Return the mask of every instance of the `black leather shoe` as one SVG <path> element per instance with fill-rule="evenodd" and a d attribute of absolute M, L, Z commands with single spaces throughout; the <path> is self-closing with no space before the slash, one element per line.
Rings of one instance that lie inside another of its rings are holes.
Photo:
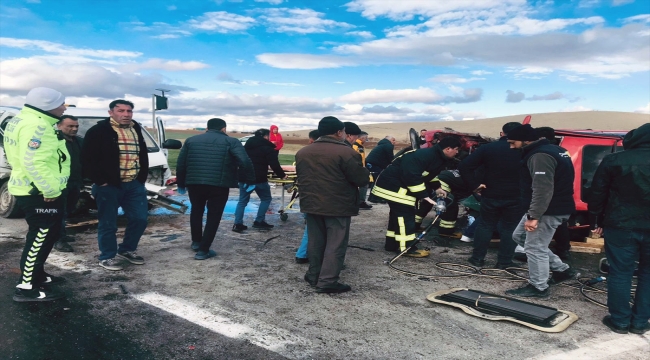
<path fill-rule="evenodd" d="M 295 260 L 296 263 L 299 264 L 304 264 L 309 263 L 309 262 L 308 258 L 302 258 L 296 257 Z"/>
<path fill-rule="evenodd" d="M 260 222 L 254 221 L 253 226 L 253 228 L 261 230 L 270 230 L 274 228 L 274 225 L 269 224 L 264 221 Z"/>
<path fill-rule="evenodd" d="M 550 292 L 549 287 L 544 290 L 540 290 L 535 287 L 531 284 L 527 284 L 527 285 L 520 288 L 508 290 L 504 292 L 508 295 L 523 297 L 549 298 Z"/>
<path fill-rule="evenodd" d="M 527 256 L 525 253 L 515 252 L 513 256 L 513 259 L 523 262 L 527 262 Z"/>
<path fill-rule="evenodd" d="M 72 252 L 74 251 L 71 245 L 70 246 L 67 242 L 61 241 L 57 241 L 54 245 L 54 249 L 55 249 L 60 252 Z"/>
<path fill-rule="evenodd" d="M 549 280 L 549 284 L 558 284 L 564 281 L 574 279 L 580 276 L 580 273 L 570 267 L 569 268 L 563 271 L 554 271 L 552 272 L 552 276 Z"/>
<path fill-rule="evenodd" d="M 485 265 L 485 261 L 483 260 L 479 260 L 472 257 L 471 256 L 468 260 L 469 263 L 477 267 L 482 267 Z"/>
<path fill-rule="evenodd" d="M 631 333 L 642 335 L 647 332 L 650 331 L 650 323 L 646 322 L 645 326 L 639 327 L 630 326 L 629 331 Z"/>
<path fill-rule="evenodd" d="M 317 281 L 318 280 L 313 280 L 313 281 L 309 279 L 310 278 L 306 275 L 305 274 L 304 279 L 311 287 L 316 287 Z"/>
<path fill-rule="evenodd" d="M 192 242 L 191 247 L 192 250 L 196 252 L 198 252 L 200 248 L 200 242 Z"/>
<path fill-rule="evenodd" d="M 629 330 L 629 326 L 627 327 L 622 327 L 614 324 L 611 320 L 611 316 L 607 315 L 602 319 L 602 323 L 608 327 L 611 330 L 616 333 L 623 334 L 627 334 Z"/>
<path fill-rule="evenodd" d="M 341 283 L 336 282 L 334 285 L 326 287 L 322 287 L 316 288 L 316 292 L 319 293 L 341 293 L 346 292 L 351 290 L 351 286 Z"/>
<path fill-rule="evenodd" d="M 562 260 L 570 260 L 571 258 L 570 251 L 568 250 L 565 250 L 561 251 L 556 251 L 555 254 Z"/>
<path fill-rule="evenodd" d="M 240 233 L 243 231 L 248 229 L 248 227 L 242 224 L 234 224 L 232 228 L 232 231 Z"/>

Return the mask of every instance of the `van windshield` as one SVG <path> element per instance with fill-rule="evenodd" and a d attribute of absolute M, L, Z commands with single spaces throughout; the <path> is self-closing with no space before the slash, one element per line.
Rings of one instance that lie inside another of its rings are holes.
<path fill-rule="evenodd" d="M 78 117 L 79 125 L 78 136 L 83 138 L 88 130 L 98 122 L 105 119 L 100 117 L 85 117 L 81 116 Z M 160 151 L 159 147 L 157 145 L 154 140 L 151 136 L 146 130 L 143 126 L 141 126 L 145 142 L 149 153 L 154 153 Z"/>

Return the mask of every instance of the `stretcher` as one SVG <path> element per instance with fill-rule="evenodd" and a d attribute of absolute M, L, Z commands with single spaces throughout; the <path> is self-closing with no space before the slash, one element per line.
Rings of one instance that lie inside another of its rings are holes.
<path fill-rule="evenodd" d="M 274 184 L 282 186 L 281 205 L 280 209 L 278 212 L 280 215 L 280 221 L 288 221 L 288 212 L 296 212 L 300 210 L 294 209 L 293 206 L 298 199 L 299 195 L 298 187 L 297 182 L 297 176 L 294 169 L 294 171 L 285 171 L 286 176 L 287 174 L 287 179 L 276 178 L 272 172 L 268 175 L 268 181 Z M 285 206 L 285 192 L 291 194 L 291 197 L 288 203 Z M 285 168 L 283 165 L 283 169 Z"/>

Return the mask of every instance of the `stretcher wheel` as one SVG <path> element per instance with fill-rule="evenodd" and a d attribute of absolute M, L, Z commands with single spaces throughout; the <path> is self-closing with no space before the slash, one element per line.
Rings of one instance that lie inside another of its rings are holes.
<path fill-rule="evenodd" d="M 283 221 L 287 221 L 288 219 L 288 214 L 284 213 L 280 214 L 280 220 Z"/>

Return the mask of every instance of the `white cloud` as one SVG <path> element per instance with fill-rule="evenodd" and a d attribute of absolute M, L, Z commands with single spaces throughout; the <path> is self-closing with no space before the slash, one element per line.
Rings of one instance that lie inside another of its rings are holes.
<path fill-rule="evenodd" d="M 429 79 L 430 81 L 442 83 L 465 83 L 473 81 L 484 80 L 486 79 L 484 78 L 464 78 L 454 74 L 441 74 Z"/>
<path fill-rule="evenodd" d="M 268 3 L 273 5 L 277 5 L 283 3 L 283 0 L 255 0 L 255 2 L 261 2 Z"/>
<path fill-rule="evenodd" d="M 160 35 L 152 36 L 152 38 L 161 39 L 161 40 L 170 39 L 174 39 L 182 37 L 182 35 L 178 34 L 162 34 Z"/>
<path fill-rule="evenodd" d="M 267 26 L 268 31 L 283 33 L 296 33 L 300 34 L 319 33 L 323 33 L 337 29 L 344 29 L 353 28 L 354 26 L 344 22 L 339 22 L 323 18 L 325 14 L 310 9 L 286 8 L 270 8 L 262 10 L 263 14 L 259 18 L 264 21 Z"/>
<path fill-rule="evenodd" d="M 395 20 L 411 20 L 417 15 L 430 16 L 447 13 L 455 11 L 480 10 L 486 10 L 497 7 L 501 7 L 522 6 L 526 4 L 526 0 L 479 0 L 433 1 L 411 0 L 390 1 L 380 0 L 354 0 L 344 5 L 352 12 L 361 12 L 364 17 L 371 19 L 382 16 Z"/>
<path fill-rule="evenodd" d="M 228 73 L 222 73 L 217 76 L 217 80 L 230 84 L 244 85 L 249 86 L 259 86 L 263 85 L 282 86 L 296 87 L 297 86 L 303 86 L 303 85 L 295 83 L 268 82 L 255 80 L 238 80 L 234 78 Z"/>
<path fill-rule="evenodd" d="M 526 95 L 522 92 L 515 92 L 511 90 L 507 90 L 506 93 L 507 93 L 506 102 L 513 103 L 518 103 L 524 100 L 525 96 Z"/>
<path fill-rule="evenodd" d="M 58 43 L 40 40 L 22 39 L 2 37 L 0 39 L 0 46 L 30 50 L 41 50 L 49 53 L 53 53 L 68 56 L 74 56 L 106 59 L 121 58 L 131 58 L 140 57 L 142 53 L 138 52 L 115 50 L 100 50 L 75 48 Z"/>
<path fill-rule="evenodd" d="M 639 109 L 634 110 L 634 112 L 639 113 L 643 113 L 650 114 L 650 101 L 646 106 L 638 108 Z"/>
<path fill-rule="evenodd" d="M 475 71 L 471 71 L 471 74 L 478 76 L 482 76 L 492 74 L 494 73 L 489 71 L 483 70 L 477 70 Z"/>
<path fill-rule="evenodd" d="M 188 21 L 188 24 L 191 28 L 211 32 L 223 33 L 238 32 L 244 31 L 255 25 L 255 19 L 248 17 L 222 11 L 217 12 L 207 12 L 200 16 Z"/>
<path fill-rule="evenodd" d="M 305 54 L 273 54 L 265 53 L 256 56 L 256 59 L 261 63 L 269 65 L 276 68 L 287 69 L 312 69 L 333 68 L 337 68 L 345 66 L 353 66 L 357 63 L 353 60 L 338 56 L 329 56 Z"/>
<path fill-rule="evenodd" d="M 600 0 L 580 0 L 580 2 L 578 4 L 578 8 L 591 8 L 600 5 Z"/>
<path fill-rule="evenodd" d="M 629 4 L 634 2 L 636 0 L 612 0 L 612 5 L 615 6 L 619 6 Z"/>
<path fill-rule="evenodd" d="M 356 36 L 367 39 L 370 39 L 375 37 L 371 32 L 367 31 L 349 31 L 351 32 L 347 32 L 346 35 Z"/>
<path fill-rule="evenodd" d="M 185 62 L 177 60 L 168 60 L 153 58 L 141 63 L 129 63 L 122 66 L 121 69 L 126 72 L 135 72 L 146 69 L 158 69 L 168 71 L 190 71 L 203 69 L 209 67 L 209 65 L 198 61 L 189 61 Z"/>
<path fill-rule="evenodd" d="M 169 5 L 168 7 L 167 5 L 167 10 L 172 11 L 177 10 L 177 7 L 174 5 Z"/>
<path fill-rule="evenodd" d="M 482 96 L 482 89 L 467 89 L 463 90 L 461 95 L 457 96 L 444 96 L 439 94 L 430 88 L 421 87 L 416 89 L 391 89 L 387 90 L 369 89 L 353 92 L 339 97 L 340 101 L 344 102 L 362 104 L 393 103 L 411 103 L 434 104 L 461 103 L 466 103 L 479 101 Z"/>
<path fill-rule="evenodd" d="M 625 18 L 624 21 L 626 23 L 640 22 L 644 22 L 649 23 L 650 21 L 650 14 L 642 14 L 638 15 Z"/>

